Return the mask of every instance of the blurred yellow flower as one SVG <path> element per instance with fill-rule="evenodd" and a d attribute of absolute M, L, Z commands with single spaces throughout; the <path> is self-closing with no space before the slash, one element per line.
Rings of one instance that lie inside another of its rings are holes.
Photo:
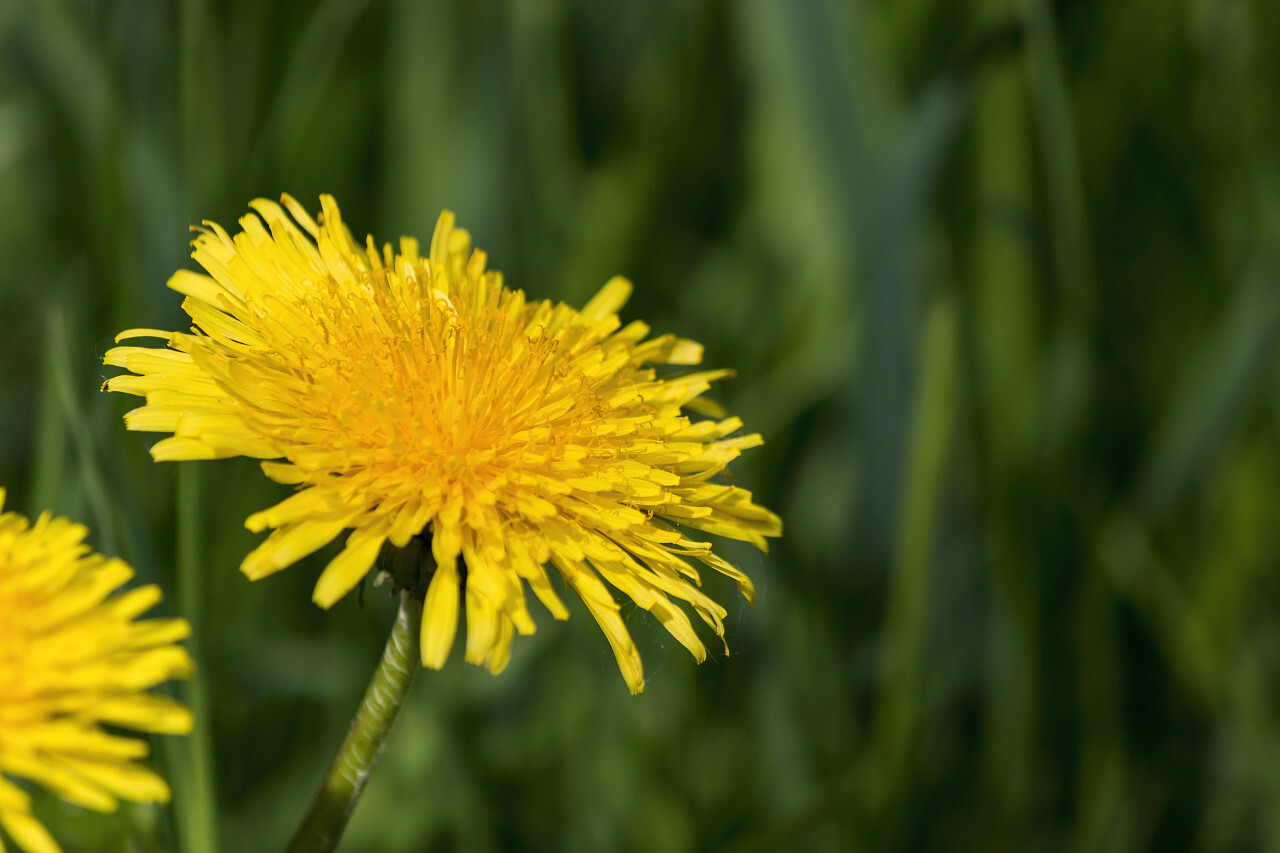
<path fill-rule="evenodd" d="M 125 415 L 128 429 L 174 433 L 152 447 L 155 460 L 212 459 L 239 455 L 269 460 L 261 465 L 269 478 L 298 488 L 289 499 L 246 520 L 251 531 L 274 530 L 241 564 L 252 580 L 284 568 L 351 529 L 343 550 L 327 565 L 314 590 L 314 601 L 328 608 L 361 581 L 385 542 L 404 548 L 414 536 L 429 536 L 436 567 L 425 595 L 421 658 L 426 666 L 441 668 L 454 641 L 461 598 L 467 623 L 466 660 L 500 671 L 508 661 L 513 633 L 533 633 L 522 581 L 559 620 L 569 615 L 545 572 L 548 561 L 583 600 L 606 634 L 631 691 L 644 686 L 639 656 L 604 580 L 654 614 L 700 662 L 706 653 L 686 614 L 668 596 L 685 601 L 722 637 L 725 609 L 700 591 L 695 560 L 732 577 L 749 600 L 754 595 L 748 578 L 681 529 L 693 529 L 756 543 L 781 533 L 781 521 L 740 488 L 713 480 L 741 450 L 761 443 L 758 435 L 731 437 L 742 425 L 700 397 L 727 369 L 659 379 L 650 364 L 692 365 L 701 361 L 701 345 L 669 335 L 652 338 L 641 321 L 621 327 L 616 313 L 632 291 L 628 281 L 614 277 L 581 311 L 508 290 L 448 211 L 441 215 L 426 258 L 414 239 L 402 238 L 398 249 L 354 242 L 332 198 L 324 196 L 318 222 L 286 195 L 282 205 L 257 199 L 234 237 L 212 222 L 199 232 L 192 255 L 209 275 L 180 270 L 170 281 L 194 323 L 191 334 L 137 329 L 116 338 L 160 337 L 169 348 L 115 347 L 104 360 L 135 373 L 111 378 L 105 389 L 144 396 L 147 404 Z M 683 409 L 711 416 L 691 421 Z"/>
<path fill-rule="evenodd" d="M 12 512 L 0 514 L 0 825 L 20 849 L 33 853 L 58 852 L 59 846 L 30 811 L 30 796 L 6 777 L 23 778 L 44 787 L 68 801 L 99 811 L 114 811 L 118 797 L 139 802 L 167 802 L 170 789 L 160 777 L 133 762 L 148 755 L 147 742 L 103 731 L 102 724 L 158 733 L 186 733 L 193 727 L 190 713 L 174 701 L 144 692 L 166 679 L 188 677 L 193 669 L 189 655 L 176 642 L 189 635 L 189 625 L 182 619 L 134 620 L 161 599 L 156 586 L 140 587 L 118 595 L 112 594 L 134 574 L 124 562 L 94 554 L 83 543 L 85 527 L 43 514 L 32 526 L 25 517 Z"/>

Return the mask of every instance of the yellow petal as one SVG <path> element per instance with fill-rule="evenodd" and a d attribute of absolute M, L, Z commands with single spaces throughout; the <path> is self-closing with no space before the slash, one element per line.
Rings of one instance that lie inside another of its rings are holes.
<path fill-rule="evenodd" d="M 591 323 L 601 320 L 607 316 L 615 313 L 624 305 L 631 295 L 633 287 L 630 281 L 621 276 L 614 276 L 604 286 L 583 308 L 580 313 L 584 322 Z"/>
<path fill-rule="evenodd" d="M 0 824 L 22 852 L 29 853 L 62 853 L 62 849 L 38 820 L 28 813 L 10 811 L 0 807 Z M 0 852 L 5 849 L 0 845 Z"/>
<path fill-rule="evenodd" d="M 441 669 L 446 661 L 456 635 L 458 616 L 459 592 L 457 572 L 454 563 L 439 565 L 433 576 L 425 599 L 421 632 L 421 653 L 423 665 L 435 669 Z"/>
<path fill-rule="evenodd" d="M 290 565 L 328 544 L 346 527 L 345 519 L 335 521 L 305 521 L 277 529 L 242 561 L 241 571 L 252 580 L 258 580 Z"/>
<path fill-rule="evenodd" d="M 355 586 L 370 570 L 386 537 L 367 530 L 357 530 L 350 535 L 344 549 L 331 561 L 322 574 L 313 592 L 313 601 L 322 607 L 327 609 Z"/>

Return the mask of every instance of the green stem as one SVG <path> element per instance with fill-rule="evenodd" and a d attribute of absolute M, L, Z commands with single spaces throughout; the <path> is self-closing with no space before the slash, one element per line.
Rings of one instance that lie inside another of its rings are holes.
<path fill-rule="evenodd" d="M 383 655 L 348 734 L 328 770 L 311 806 L 287 848 L 287 853 L 326 853 L 335 849 L 355 805 L 384 745 L 386 737 L 419 666 L 419 636 L 423 604 L 407 591 L 402 593 L 397 618 Z"/>
<path fill-rule="evenodd" d="M 202 563 L 203 548 L 201 470 L 196 464 L 178 465 L 176 501 L 177 579 L 175 584 L 179 611 L 192 625 L 192 634 L 185 643 L 196 664 L 194 676 L 179 687 L 179 692 L 194 715 L 195 727 L 176 754 L 184 784 L 175 785 L 175 811 L 179 819 L 183 853 L 215 853 L 219 849 L 217 825 L 217 803 L 214 756 L 207 690 L 207 665 L 201 641 L 205 634 L 204 604 L 206 575 Z"/>

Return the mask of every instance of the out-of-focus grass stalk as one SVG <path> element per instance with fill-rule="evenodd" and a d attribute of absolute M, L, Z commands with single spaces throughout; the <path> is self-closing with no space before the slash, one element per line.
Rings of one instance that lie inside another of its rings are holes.
<path fill-rule="evenodd" d="M 1173 396 L 1169 411 L 1154 431 L 1133 490 L 1133 510 L 1143 522 L 1151 526 L 1164 520 L 1197 480 L 1222 461 L 1222 454 L 1270 360 L 1275 358 L 1274 348 L 1280 325 L 1280 259 L 1274 259 L 1251 272 L 1237 288 L 1214 333 L 1193 357 Z"/>
<path fill-rule="evenodd" d="M 1099 537 L 1099 561 L 1118 591 L 1134 604 L 1155 633 L 1182 687 L 1208 711 L 1228 718 L 1247 770 L 1267 789 L 1272 802 L 1280 801 L 1280 776 L 1275 769 L 1280 747 L 1269 727 L 1266 692 L 1260 689 L 1266 667 L 1255 644 L 1242 637 L 1241 598 L 1249 566 L 1233 556 L 1236 542 L 1206 552 L 1215 554 L 1215 562 L 1202 570 L 1196 589 L 1186 590 L 1174 567 L 1159 558 L 1150 537 L 1189 496 L 1194 483 L 1204 482 L 1224 458 L 1272 357 L 1280 320 L 1280 293 L 1275 286 L 1280 268 L 1273 259 L 1251 271 L 1237 288 L 1215 331 L 1192 356 L 1163 419 L 1154 432 L 1132 488 L 1131 506 L 1114 508 Z M 1267 838 L 1280 838 L 1280 821 L 1271 819 Z M 1223 597 L 1235 600 L 1233 607 L 1214 606 Z"/>
<path fill-rule="evenodd" d="M 927 317 L 920 377 L 914 401 L 904 488 L 896 538 L 891 591 L 887 609 L 881 689 L 876 704 L 872 726 L 874 766 L 871 775 L 878 782 L 869 794 L 873 811 L 900 803 L 901 786 L 907 782 L 908 753 L 921 712 L 920 685 L 925 669 L 923 657 L 928 624 L 928 604 L 939 524 L 939 506 L 951 456 L 958 389 L 958 308 L 950 297 L 938 297 Z"/>
<path fill-rule="evenodd" d="M 1095 282 L 1092 247 L 1076 147 L 1075 122 L 1061 60 L 1053 14 L 1047 0 L 1024 0 L 1025 53 L 1044 171 L 1053 270 L 1058 285 L 1058 326 L 1054 331 L 1045 402 L 1047 440 L 1042 448 L 1050 480 L 1066 476 L 1054 461 L 1066 457 L 1066 450 L 1078 437 L 1093 381 L 1090 337 L 1095 317 Z M 1117 597 L 1097 560 L 1086 558 L 1075 610 L 1076 672 L 1077 703 L 1081 729 L 1080 770 L 1077 782 L 1076 841 L 1082 849 L 1101 850 L 1124 849 L 1133 829 L 1133 815 L 1122 807 L 1130 800 L 1128 760 L 1122 735 L 1120 677 L 1115 651 L 1120 646 L 1115 616 Z"/>
<path fill-rule="evenodd" d="M 79 460 L 80 484 L 91 521 L 91 526 L 104 553 L 113 554 L 119 553 L 115 517 L 98 460 L 92 430 L 77 393 L 68 351 L 69 344 L 65 318 L 60 309 L 55 307 L 50 310 L 46 321 L 48 342 L 46 352 L 50 367 L 48 375 L 63 415 L 63 419 Z"/>
<path fill-rule="evenodd" d="M 1041 422 L 1043 355 L 1036 346 L 1038 294 L 1042 287 L 1028 240 L 1019 240 L 1019 221 L 1034 209 L 1032 150 L 1027 136 L 1028 108 L 1026 69 L 1022 63 L 1005 62 L 979 71 L 974 94 L 972 178 L 978 217 L 974 227 L 973 315 L 969 322 L 974 340 L 976 379 L 974 390 L 984 439 L 985 485 L 989 492 L 983 506 L 987 559 L 993 591 L 987 650 L 988 667 L 986 711 L 992 721 L 983 740 L 982 775 L 1004 816 L 1024 813 L 1031 795 L 1033 743 L 1040 690 L 1037 652 L 1040 647 L 1039 572 L 1022 520 L 1025 516 L 1019 493 L 1035 463 L 1034 448 Z M 979 15 L 979 26 L 992 27 L 1014 13 L 1018 0 L 986 0 Z"/>
<path fill-rule="evenodd" d="M 397 106 L 384 117 L 389 129 L 381 164 L 385 214 L 394 225 L 412 234 L 414 227 L 430 228 L 447 200 L 450 206 L 459 206 L 466 200 L 453 197 L 443 182 L 444 175 L 432 165 L 449 156 L 449 143 L 470 130 L 470 123 L 458 121 L 441 125 L 434 118 L 449 111 L 452 92 L 450 81 L 456 53 L 463 50 L 462 39 L 457 37 L 456 11 L 450 3 L 423 4 L 409 0 L 392 0 L 387 5 L 388 34 L 386 40 L 389 100 Z"/>
<path fill-rule="evenodd" d="M 1129 506 L 1116 507 L 1099 537 L 1115 584 L 1139 608 L 1157 633 L 1186 689 L 1206 704 L 1222 694 L 1223 684 L 1248 650 L 1230 654 L 1210 646 L 1208 636 L 1215 632 L 1203 625 L 1202 612 L 1212 615 L 1210 589 L 1229 587 L 1233 580 L 1210 572 L 1203 574 L 1202 595 L 1188 594 L 1166 566 L 1152 556 L 1147 531 L 1157 529 L 1188 496 L 1193 484 L 1204 480 L 1222 461 L 1261 377 L 1265 376 L 1280 326 L 1280 292 L 1274 284 L 1280 276 L 1280 265 L 1275 260 L 1252 271 L 1237 289 L 1215 331 L 1191 358 L 1164 418 L 1155 430 L 1135 480 Z M 1238 612 L 1230 611 L 1224 618 L 1232 627 L 1239 620 Z M 1116 555 L 1129 554 L 1133 565 L 1125 565 Z"/>
<path fill-rule="evenodd" d="M 1086 322 L 1095 310 L 1093 253 L 1076 145 L 1075 122 L 1059 53 L 1053 13 L 1047 0 L 1024 0 L 1028 68 L 1048 191 L 1048 212 L 1054 247 L 1053 261 L 1067 318 L 1075 322 Z"/>
<path fill-rule="evenodd" d="M 180 694 L 195 716 L 195 728 L 179 747 L 171 751 L 174 767 L 174 808 L 180 845 L 184 853 L 215 853 L 219 850 L 216 775 L 208 684 L 207 658 L 203 651 L 208 629 L 204 614 L 206 582 L 201 473 L 199 465 L 183 464 L 177 469 L 175 519 L 176 597 L 179 611 L 192 625 L 192 634 L 186 644 L 196 664 L 194 676 L 179 687 Z M 218 42 L 205 0 L 183 0 L 179 9 L 182 142 L 181 159 L 190 178 L 189 201 L 204 202 L 204 197 L 221 178 L 223 164 L 218 104 L 215 99 L 210 60 L 218 55 Z"/>
<path fill-rule="evenodd" d="M 1082 742 L 1077 787 L 1079 802 L 1075 829 L 1077 849 L 1102 851 L 1131 849 L 1127 844 L 1134 817 L 1121 806 L 1127 803 L 1127 761 L 1118 698 L 1121 694 L 1122 680 L 1115 651 L 1120 645 L 1115 613 L 1117 597 L 1096 562 L 1089 560 L 1082 578 L 1075 609 L 1074 637 L 1079 661 L 1075 671 Z"/>
<path fill-rule="evenodd" d="M 59 361 L 54 354 L 55 341 L 51 333 L 43 336 L 44 350 L 42 357 L 37 418 L 33 434 L 35 451 L 30 511 L 56 510 L 71 516 L 78 515 L 78 508 L 70 504 L 68 495 L 63 492 L 66 475 L 68 431 L 58 391 L 58 381 L 55 376 Z M 52 311 L 46 326 L 46 333 L 52 329 Z"/>
<path fill-rule="evenodd" d="M 563 4 L 554 2 L 532 3 L 511 0 L 507 3 L 509 39 L 513 59 L 511 85 L 517 95 L 512 101 L 525 135 L 530 163 L 527 172 L 533 189 L 528 195 L 530 226 L 526 231 L 529 237 L 522 248 L 527 269 L 544 270 L 551 267 L 556 241 L 567 225 L 566 211 L 571 210 L 582 180 L 581 159 L 571 156 L 575 148 L 568 136 L 575 129 L 561 59 L 564 47 L 557 35 L 564 31 L 566 12 Z"/>
<path fill-rule="evenodd" d="M 872 15 L 862 4 L 809 3 L 786 4 L 757 3 L 763 22 L 783 34 L 787 61 L 796 67 L 796 91 L 823 175 L 833 189 L 831 212 L 842 241 L 847 242 L 862 309 L 858 332 L 860 374 L 857 383 L 850 383 L 843 403 L 862 447 L 860 505 L 855 517 L 857 548 L 874 566 L 885 567 L 892 561 L 894 514 L 901 503 L 906 430 L 914 353 L 920 337 L 915 314 L 907 306 L 911 268 L 906 258 L 915 238 L 910 177 L 896 168 L 905 157 L 906 140 L 900 137 L 904 108 L 890 67 L 878 62 L 872 38 L 862 36 L 851 51 L 840 34 L 868 32 Z M 856 405 L 851 393 L 856 384 L 859 398 Z"/>
<path fill-rule="evenodd" d="M 274 156 L 283 164 L 289 161 L 303 145 L 305 129 L 315 113 L 323 107 L 325 87 L 338 62 L 341 51 L 357 20 L 371 4 L 372 0 L 324 0 L 317 4 L 302 30 L 302 34 L 291 54 L 267 120 L 254 144 L 251 159 L 257 161 Z"/>
<path fill-rule="evenodd" d="M 203 202 L 215 192 L 224 179 L 224 155 L 222 119 L 222 104 L 218 96 L 217 76 L 220 66 L 216 60 L 221 57 L 220 45 L 205 0 L 182 0 L 179 15 L 182 48 L 180 52 L 180 76 L 182 120 L 182 160 L 191 201 Z"/>
<path fill-rule="evenodd" d="M 1061 458 L 1063 446 L 1078 433 L 1092 385 L 1090 335 L 1095 313 L 1095 279 L 1092 244 L 1076 146 L 1075 121 L 1059 52 L 1053 14 L 1046 0 L 1024 0 L 1027 68 L 1039 145 L 1043 163 L 1053 271 L 1057 281 L 1059 326 L 1055 329 L 1045 399 L 1047 439 L 1042 450 L 1048 458 Z"/>
<path fill-rule="evenodd" d="M 216 786 L 212 744 L 212 721 L 209 708 L 203 640 L 206 628 L 203 611 L 204 569 L 201 556 L 204 552 L 201 525 L 201 479 L 199 467 L 194 464 L 178 465 L 176 505 L 176 594 L 179 611 L 192 624 L 192 635 L 186 644 L 197 665 L 193 677 L 180 686 L 180 694 L 195 716 L 195 727 L 183 745 L 175 764 L 174 801 L 182 848 L 187 853 L 218 853 Z"/>

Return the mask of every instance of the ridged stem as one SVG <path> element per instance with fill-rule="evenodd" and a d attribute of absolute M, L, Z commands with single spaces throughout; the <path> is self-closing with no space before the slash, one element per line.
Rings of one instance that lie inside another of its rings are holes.
<path fill-rule="evenodd" d="M 355 805 L 385 743 L 386 737 L 419 666 L 419 639 L 423 603 L 406 590 L 401 593 L 400 608 L 381 660 L 346 738 L 330 766 L 314 799 L 287 849 L 288 853 L 324 853 L 335 850 Z"/>

